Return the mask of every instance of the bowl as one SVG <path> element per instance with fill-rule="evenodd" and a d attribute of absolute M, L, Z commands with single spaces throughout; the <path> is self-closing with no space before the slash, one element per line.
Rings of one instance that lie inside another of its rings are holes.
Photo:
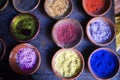
<path fill-rule="evenodd" d="M 58 77 L 63 80 L 73 80 L 78 77 L 80 76 L 78 75 L 81 75 L 84 69 L 84 64 L 85 66 L 84 60 L 82 55 L 78 50 L 71 48 L 67 49 L 61 49 L 56 52 L 52 59 L 52 68 L 57 77 Z"/>
<path fill-rule="evenodd" d="M 92 75 L 98 80 L 108 80 L 115 76 L 118 72 L 120 67 L 119 57 L 118 56 L 116 52 L 108 48 L 99 48 L 95 50 L 94 50 L 90 56 L 88 60 L 88 67 Z"/>
<path fill-rule="evenodd" d="M 82 0 L 82 4 L 84 9 L 87 14 L 94 17 L 98 16 L 102 16 L 106 14 L 110 9 L 112 5 L 112 0 Z"/>
<path fill-rule="evenodd" d="M 45 11 L 48 15 L 49 16 L 53 18 L 54 19 L 60 19 L 68 16 L 72 10 L 72 1 L 70 0 L 60 0 L 62 1 L 58 0 L 45 0 L 44 7 Z"/>
<path fill-rule="evenodd" d="M 14 17 L 12 21 L 11 20 L 10 28 L 10 32 L 13 38 L 16 40 L 20 42 L 25 42 L 29 41 L 33 39 L 38 35 L 40 28 L 39 22 L 37 18 L 32 14 L 26 13 L 22 14 L 20 14 Z"/>
<path fill-rule="evenodd" d="M 7 7 L 9 0 L 0 0 L 0 11 L 2 11 Z"/>
<path fill-rule="evenodd" d="M 115 33 L 116 29 L 115 31 L 115 26 L 112 22 L 112 21 L 107 18 L 103 17 L 98 17 L 91 19 L 88 23 L 86 29 L 86 33 L 90 41 L 94 44 L 100 46 L 104 46 L 109 45 L 112 41 L 113 43 L 113 41 L 115 38 Z"/>
<path fill-rule="evenodd" d="M 12 70 L 18 74 L 21 75 L 25 76 L 30 75 L 31 75 L 37 71 L 40 65 L 41 61 L 41 57 L 39 52 L 37 48 L 34 46 L 30 44 L 26 43 L 21 43 L 23 44 L 20 44 L 14 47 L 10 53 L 9 58 L 9 64 Z"/>
<path fill-rule="evenodd" d="M 40 4 L 40 0 L 12 0 L 13 5 L 15 9 L 19 12 L 23 13 L 27 13 L 31 12 L 36 9 L 39 5 Z"/>
<path fill-rule="evenodd" d="M 75 20 L 70 18 L 68 18 L 60 20 L 53 26 L 52 33 L 53 40 L 57 45 L 58 46 L 62 48 L 70 48 L 78 46 L 81 42 L 83 38 L 83 34 L 84 35 L 82 27 L 79 22 Z"/>
<path fill-rule="evenodd" d="M 4 57 L 6 52 L 6 46 L 5 42 L 1 36 L 0 37 L 0 59 L 1 61 Z"/>

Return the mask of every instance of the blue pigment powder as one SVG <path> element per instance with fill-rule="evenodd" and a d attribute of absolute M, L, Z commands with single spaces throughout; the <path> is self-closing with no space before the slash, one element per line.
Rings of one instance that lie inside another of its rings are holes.
<path fill-rule="evenodd" d="M 90 62 L 90 66 L 95 75 L 99 77 L 104 79 L 113 77 L 117 72 L 119 68 L 119 62 L 117 56 L 113 54 L 107 50 L 98 50 L 100 51 L 96 51 L 91 57 Z"/>
<path fill-rule="evenodd" d="M 94 21 L 90 23 L 90 29 L 89 27 L 90 34 L 94 41 L 100 43 L 104 43 L 110 40 L 112 35 L 112 33 L 109 23 L 103 19 L 96 19 L 98 20 L 94 20 Z"/>

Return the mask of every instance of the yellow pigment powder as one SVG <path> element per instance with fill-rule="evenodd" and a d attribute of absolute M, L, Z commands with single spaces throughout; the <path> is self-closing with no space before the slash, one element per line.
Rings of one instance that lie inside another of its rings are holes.
<path fill-rule="evenodd" d="M 67 77 L 72 77 L 77 75 L 77 73 L 78 75 L 81 69 L 81 60 L 77 54 L 72 50 L 65 50 L 61 52 L 56 56 L 55 61 L 55 67 L 56 71 L 58 71 L 62 76 Z"/>
<path fill-rule="evenodd" d="M 52 17 L 58 17 L 64 15 L 64 13 L 68 10 L 69 6 L 69 2 L 71 1 L 68 0 L 50 0 L 50 2 L 47 6 L 48 11 Z"/>

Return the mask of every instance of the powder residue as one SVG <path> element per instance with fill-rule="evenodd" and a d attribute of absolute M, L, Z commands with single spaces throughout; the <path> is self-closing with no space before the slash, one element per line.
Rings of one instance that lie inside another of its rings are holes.
<path fill-rule="evenodd" d="M 36 55 L 33 49 L 29 48 L 21 48 L 18 52 L 16 56 L 16 61 L 20 69 L 24 71 L 29 70 L 33 68 L 34 68 L 34 67 L 36 63 Z"/>
<path fill-rule="evenodd" d="M 54 17 L 58 17 L 64 15 L 67 10 L 68 10 L 69 6 L 69 0 L 51 0 L 49 4 L 47 5 L 47 9 L 51 16 Z"/>
<path fill-rule="evenodd" d="M 98 75 L 96 76 L 106 79 L 104 78 L 109 78 L 115 75 L 119 67 L 119 62 L 116 56 L 107 50 L 100 50 L 96 52 L 92 55 L 90 62 L 90 65 L 95 75 Z"/>
<path fill-rule="evenodd" d="M 103 12 L 104 8 L 105 10 L 106 0 L 86 0 L 86 6 L 87 10 L 91 12 L 91 13 L 95 13 L 95 14 Z"/>
<path fill-rule="evenodd" d="M 81 65 L 81 60 L 75 52 L 71 50 L 65 50 L 61 52 L 56 56 L 55 60 L 54 64 L 55 62 L 55 67 L 56 71 L 58 71 L 62 76 L 67 77 L 71 77 L 76 75 L 79 74 L 80 71 L 82 66 L 81 67 L 82 63 Z"/>
<path fill-rule="evenodd" d="M 109 41 L 110 37 L 111 39 L 112 33 L 109 23 L 102 19 L 96 19 L 98 20 L 94 20 L 91 24 L 90 22 L 90 29 L 89 27 L 90 34 L 94 41 L 99 43 L 103 43 L 107 41 Z"/>

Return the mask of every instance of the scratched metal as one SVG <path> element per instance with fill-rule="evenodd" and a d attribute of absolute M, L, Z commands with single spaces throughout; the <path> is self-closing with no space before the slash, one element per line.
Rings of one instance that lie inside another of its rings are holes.
<path fill-rule="evenodd" d="M 40 67 L 36 73 L 30 76 L 25 76 L 27 77 L 20 76 L 15 73 L 10 69 L 8 61 L 9 54 L 12 49 L 15 45 L 19 44 L 19 42 L 15 41 L 10 35 L 10 30 L 9 32 L 10 24 L 10 23 L 14 16 L 15 16 L 20 13 L 18 12 L 14 9 L 12 5 L 11 0 L 10 0 L 9 4 L 5 10 L 1 12 L 0 13 L 0 35 L 2 36 L 6 43 L 7 47 L 7 51 L 5 56 L 3 60 L 0 60 L 0 80 L 36 80 L 58 80 L 60 79 L 56 77 L 52 70 L 51 65 L 51 60 L 55 52 L 60 48 L 55 45 L 53 41 L 51 36 L 51 32 L 52 28 L 56 21 L 56 20 L 53 19 L 49 17 L 48 16 L 45 12 L 43 7 L 44 5 L 44 0 L 41 0 L 41 2 L 39 6 L 35 11 L 31 12 L 33 14 L 39 19 L 40 25 L 40 31 L 37 37 L 33 40 L 28 42 L 36 46 L 39 50 L 40 51 L 42 60 L 41 63 Z M 93 45 L 88 39 L 85 32 L 86 25 L 87 23 L 92 17 L 88 16 L 84 11 L 82 7 L 82 0 L 72 0 L 73 2 L 73 8 L 72 13 L 67 17 L 72 18 L 78 20 L 81 24 L 84 30 L 84 38 L 81 44 L 77 47 L 75 47 L 79 50 L 80 50 L 84 57 L 86 63 L 85 68 L 85 69 L 82 75 L 77 78 L 77 80 L 95 80 L 90 73 L 87 67 L 87 60 L 90 54 L 94 49 L 98 48 L 98 46 Z M 105 16 L 109 18 L 114 22 L 114 4 L 112 4 L 112 6 L 110 10 Z M 116 46 L 115 43 L 115 39 L 111 44 L 107 46 L 115 51 Z M 111 79 L 114 80 L 120 80 L 120 72 L 118 75 Z"/>

